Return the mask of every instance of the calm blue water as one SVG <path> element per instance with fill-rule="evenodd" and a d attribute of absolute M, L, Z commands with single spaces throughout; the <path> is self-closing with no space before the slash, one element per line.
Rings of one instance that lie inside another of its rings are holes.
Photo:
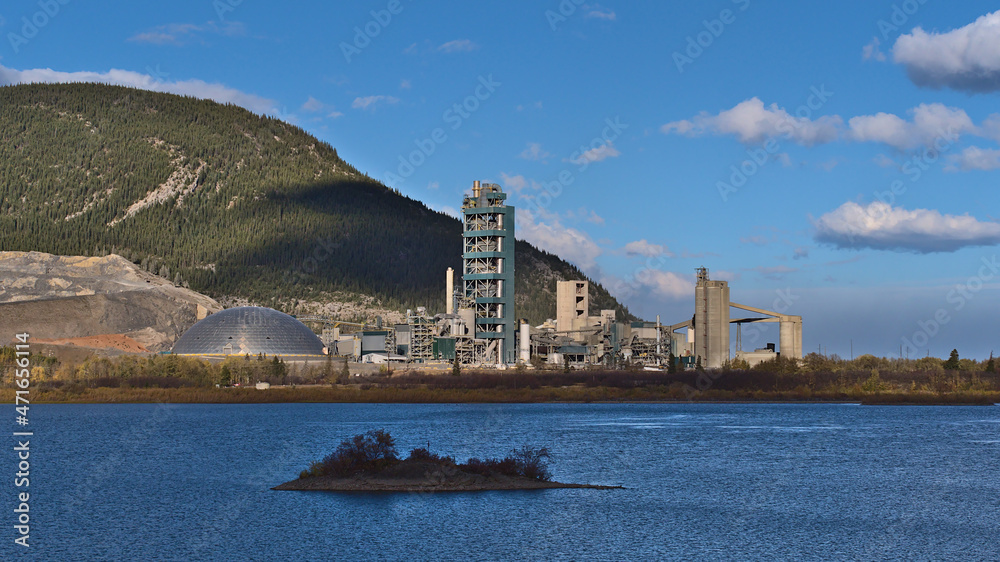
<path fill-rule="evenodd" d="M 3 485 L 3 559 L 75 560 L 104 559 L 225 560 L 504 559 L 797 559 L 1000 559 L 1000 407 L 864 407 L 851 405 L 405 405 L 290 404 L 286 405 L 32 405 L 31 477 L 32 557 L 13 546 L 13 485 Z M 627 490 L 564 490 L 430 494 L 344 494 L 270 491 L 270 487 L 295 477 L 311 460 L 329 452 L 342 438 L 379 426 L 390 430 L 402 451 L 419 445 L 456 456 L 501 455 L 521 443 L 551 447 L 555 453 L 552 468 L 558 481 L 625 485 Z M 9 447 L 0 465 L 11 480 L 16 469 Z"/>

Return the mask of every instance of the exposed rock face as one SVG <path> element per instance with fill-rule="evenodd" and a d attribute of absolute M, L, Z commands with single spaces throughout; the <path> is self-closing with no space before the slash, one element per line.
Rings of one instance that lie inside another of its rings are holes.
<path fill-rule="evenodd" d="M 6 333 L 0 334 L 3 343 L 15 333 L 28 332 L 33 338 L 46 339 L 78 338 L 110 334 L 122 334 L 130 337 L 152 351 L 168 350 L 179 336 L 198 320 L 222 309 L 218 302 L 204 295 L 174 285 L 167 280 L 144 271 L 127 260 L 117 255 L 102 257 L 62 256 L 36 252 L 0 252 L 0 324 Z"/>

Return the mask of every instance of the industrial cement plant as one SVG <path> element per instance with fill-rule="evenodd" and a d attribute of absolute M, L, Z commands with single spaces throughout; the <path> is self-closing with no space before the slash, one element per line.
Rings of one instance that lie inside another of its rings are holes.
<path fill-rule="evenodd" d="M 672 357 L 679 368 L 721 368 L 734 359 L 744 361 L 750 366 L 779 357 L 802 359 L 802 317 L 731 302 L 728 281 L 710 279 L 707 268 L 698 268 L 693 316 L 677 323 L 619 321 L 614 310 L 603 310 L 592 316 L 588 280 L 558 281 L 556 290 L 556 317 L 536 327 L 515 318 L 515 209 L 506 202 L 507 196 L 498 184 L 475 181 L 462 203 L 463 268 L 460 286 L 455 286 L 454 272 L 450 267 L 445 273 L 444 313 L 430 314 L 424 306 L 406 312 L 406 323 L 384 326 L 379 318 L 373 325 L 352 323 L 324 316 L 303 316 L 297 321 L 322 325 L 321 341 L 324 353 L 363 363 L 453 364 L 501 369 L 518 364 L 529 366 L 552 365 L 574 368 L 638 366 L 654 369 L 667 367 Z M 237 321 L 228 324 L 208 318 L 195 325 L 178 343 L 174 353 L 224 355 L 257 352 L 266 355 L 303 355 L 302 349 L 280 349 L 281 341 L 302 341 L 277 334 L 251 337 L 267 345 L 246 346 L 247 334 L 257 332 Z M 779 342 L 751 351 L 742 351 L 741 333 L 744 323 L 779 323 Z M 755 314 L 751 317 L 731 319 L 730 308 Z M 732 324 L 736 327 L 736 354 L 731 354 L 730 335 Z M 230 314 L 235 319 L 269 317 L 258 312 L 251 316 Z M 290 325 L 287 321 L 273 324 L 277 331 Z"/>

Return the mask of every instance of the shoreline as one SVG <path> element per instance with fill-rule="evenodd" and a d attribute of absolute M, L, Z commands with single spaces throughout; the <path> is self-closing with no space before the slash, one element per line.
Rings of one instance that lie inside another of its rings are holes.
<path fill-rule="evenodd" d="M 549 489 L 596 489 L 600 490 L 625 489 L 619 485 L 605 485 L 579 484 L 521 479 L 489 479 L 480 483 L 442 483 L 438 484 L 426 483 L 395 483 L 373 479 L 358 480 L 345 478 L 309 477 L 290 481 L 271 488 L 274 491 L 340 492 L 353 493 L 437 493 L 494 491 L 542 490 Z"/>
<path fill-rule="evenodd" d="M 785 391 L 736 390 L 732 391 L 710 390 L 692 393 L 682 388 L 670 387 L 643 388 L 589 387 L 572 386 L 507 389 L 441 389 L 388 387 L 361 389 L 354 386 L 273 387 L 269 389 L 187 387 L 183 388 L 89 388 L 68 392 L 61 390 L 32 390 L 32 404 L 130 404 L 153 403 L 206 404 L 341 403 L 393 403 L 498 404 L 565 403 L 571 404 L 660 403 L 671 404 L 708 403 L 854 404 L 866 406 L 887 405 L 977 405 L 990 406 L 1000 403 L 1000 392 L 952 393 L 912 392 L 886 393 L 852 393 L 814 392 L 809 394 Z M 0 389 L 0 400 L 13 403 L 15 388 Z"/>

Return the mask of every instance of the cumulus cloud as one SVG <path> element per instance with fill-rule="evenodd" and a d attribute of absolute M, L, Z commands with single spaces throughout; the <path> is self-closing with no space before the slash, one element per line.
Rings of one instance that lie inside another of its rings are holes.
<path fill-rule="evenodd" d="M 209 83 L 199 80 L 169 81 L 161 81 L 149 75 L 130 71 L 115 69 L 103 73 L 86 71 L 74 72 L 66 72 L 49 69 L 38 69 L 16 70 L 0 65 L 0 85 L 7 85 L 33 83 L 75 83 L 80 82 L 99 83 L 125 86 L 154 91 L 171 93 L 238 105 L 259 114 L 279 114 L 280 110 L 275 101 L 227 87 L 218 83 Z"/>
<path fill-rule="evenodd" d="M 632 257 L 638 256 L 649 257 L 665 256 L 672 257 L 673 255 L 664 245 L 654 244 L 649 242 L 645 239 L 630 242 L 621 249 L 627 256 Z"/>
<path fill-rule="evenodd" d="M 982 124 L 980 128 L 980 132 L 982 136 L 989 138 L 1000 143 L 1000 114 L 991 114 Z"/>
<path fill-rule="evenodd" d="M 892 50 L 894 61 L 904 66 L 912 82 L 919 86 L 934 88 L 945 88 L 974 93 L 1000 91 L 1000 10 L 980 17 L 966 26 L 943 33 L 927 32 L 918 27 L 908 34 L 901 35 L 896 41 Z"/>
<path fill-rule="evenodd" d="M 302 111 L 313 112 L 317 112 L 323 110 L 325 104 L 317 99 L 311 96 L 309 96 L 306 102 L 305 101 L 301 107 Z"/>
<path fill-rule="evenodd" d="M 586 233 L 579 230 L 563 226 L 557 216 L 537 217 L 533 211 L 523 208 L 518 210 L 518 238 L 526 241 L 545 251 L 555 254 L 569 261 L 584 270 L 591 270 L 597 266 L 596 260 L 603 252 L 599 245 Z"/>
<path fill-rule="evenodd" d="M 814 120 L 791 115 L 784 109 L 775 104 L 765 107 L 760 98 L 754 97 L 738 104 L 731 109 L 725 110 L 713 115 L 703 111 L 691 119 L 671 122 L 662 126 L 661 131 L 666 134 L 675 133 L 691 136 L 702 136 L 707 134 L 734 135 L 744 144 L 759 144 L 770 138 L 781 137 L 789 138 L 797 144 L 808 146 L 827 143 L 837 139 L 842 122 L 840 116 L 823 116 Z"/>
<path fill-rule="evenodd" d="M 582 220 L 597 225 L 602 225 L 605 223 L 605 219 L 592 210 L 590 210 L 584 207 L 581 207 L 576 210 L 569 209 L 571 210 L 566 211 L 566 217 L 571 220 Z M 605 243 L 600 241 L 598 242 L 606 245 L 611 243 L 609 242 Z"/>
<path fill-rule="evenodd" d="M 943 214 L 935 210 L 922 209 L 908 210 L 877 201 L 864 206 L 850 201 L 815 220 L 815 238 L 818 242 L 831 244 L 838 247 L 858 249 L 863 248 L 921 253 L 950 252 L 966 247 L 1000 244 L 1000 223 L 979 221 L 967 214 L 958 216 Z"/>
<path fill-rule="evenodd" d="M 550 157 L 552 155 L 543 149 L 540 144 L 536 142 L 529 142 L 524 150 L 520 153 L 519 157 L 523 159 L 536 161 Z"/>
<path fill-rule="evenodd" d="M 612 145 L 614 144 L 609 142 L 596 148 L 592 148 L 581 153 L 579 157 L 571 161 L 575 164 L 581 164 L 591 162 L 599 162 L 609 158 L 618 157 L 621 153 Z"/>
<path fill-rule="evenodd" d="M 878 37 L 874 37 L 871 43 L 863 47 L 862 54 L 863 60 L 867 60 L 886 61 L 886 56 L 880 49 L 880 41 Z"/>
<path fill-rule="evenodd" d="M 860 142 L 880 142 L 901 150 L 908 150 L 923 146 L 932 146 L 936 140 L 942 139 L 950 143 L 955 141 L 961 133 L 978 131 L 964 110 L 937 103 L 919 105 L 908 112 L 912 115 L 912 121 L 907 121 L 894 114 L 881 113 L 853 117 L 848 121 L 850 139 Z"/>
<path fill-rule="evenodd" d="M 657 270 L 648 270 L 637 275 L 637 279 L 641 284 L 649 289 L 654 295 L 674 300 L 687 299 L 693 297 L 694 293 L 695 285 L 693 281 L 683 276 L 673 272 Z"/>
<path fill-rule="evenodd" d="M 380 95 L 373 95 L 375 96 L 358 97 L 353 100 L 351 108 L 365 110 L 369 109 L 374 110 L 378 104 L 384 103 L 387 104 L 395 104 L 399 102 L 399 99 L 392 96 Z"/>
<path fill-rule="evenodd" d="M 501 172 L 501 179 L 507 191 L 512 191 L 518 194 L 529 187 L 534 190 L 539 190 L 542 186 L 537 181 L 527 178 L 522 175 L 511 175 Z"/>
<path fill-rule="evenodd" d="M 478 48 L 478 45 L 472 41 L 467 39 L 460 39 L 447 42 L 441 45 L 437 49 L 438 51 L 446 53 L 462 52 L 466 52 L 474 50 Z"/>
<path fill-rule="evenodd" d="M 951 165 L 965 171 L 970 170 L 980 170 L 987 171 L 1000 169 L 1000 150 L 994 149 L 984 149 L 972 146 L 964 149 L 961 153 L 949 156 L 949 161 Z"/>

